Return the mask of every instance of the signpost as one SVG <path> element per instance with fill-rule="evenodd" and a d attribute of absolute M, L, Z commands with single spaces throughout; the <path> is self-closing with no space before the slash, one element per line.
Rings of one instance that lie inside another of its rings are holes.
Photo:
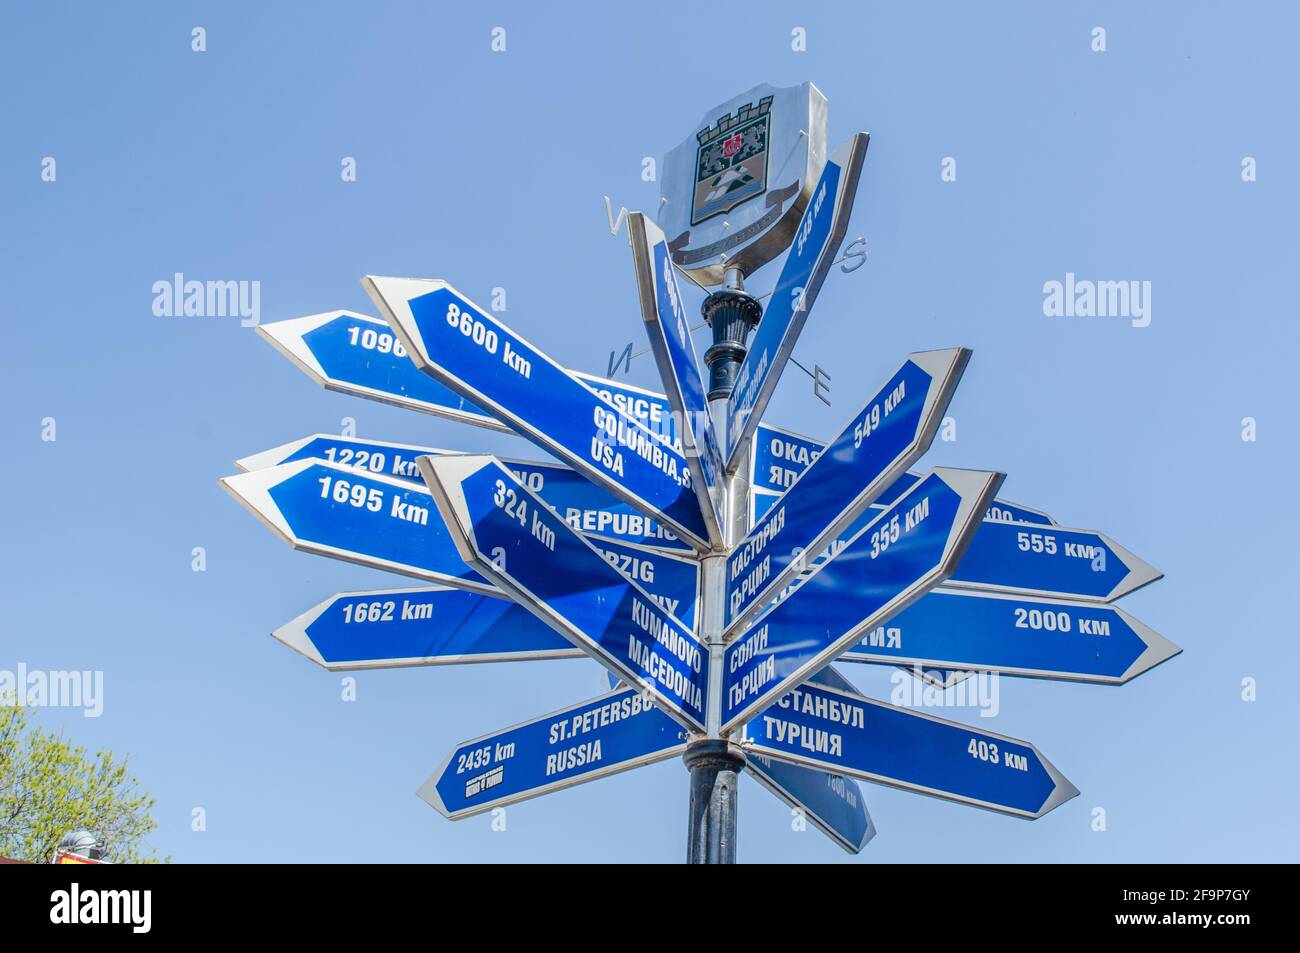
<path fill-rule="evenodd" d="M 727 558 L 727 633 L 735 633 L 804 568 L 803 554 L 815 555 L 860 515 L 928 449 L 970 355 L 969 350 L 959 348 L 910 354 L 908 358 L 820 456 L 801 473 L 782 497 L 760 518 L 748 535 Z"/>
<path fill-rule="evenodd" d="M 369 276 L 364 284 L 422 371 L 478 405 L 591 480 L 671 528 L 680 537 L 705 550 L 709 545 L 707 523 L 692 489 L 688 460 L 640 423 L 567 373 L 558 364 L 466 299 L 446 282 Z"/>
<path fill-rule="evenodd" d="M 938 468 L 894 504 L 882 512 L 839 552 L 728 646 L 724 657 L 725 685 L 722 703 L 722 731 L 728 731 L 807 678 L 873 629 L 944 579 L 956 564 L 1003 478 L 1001 474 Z"/>
<path fill-rule="evenodd" d="M 275 631 L 276 638 L 330 671 L 567 658 L 593 659 L 608 671 L 610 693 L 459 745 L 418 793 L 448 818 L 465 817 L 652 762 L 679 757 L 690 773 L 688 861 L 735 861 L 738 776 L 744 772 L 845 849 L 856 854 L 876 833 L 858 779 L 1037 819 L 1078 792 L 1031 744 L 862 696 L 831 663 L 838 660 L 908 667 L 936 686 L 972 671 L 1121 685 L 1181 651 L 1110 602 L 1160 577 L 1156 570 L 1099 532 L 1060 527 L 1047 513 L 997 498 L 1002 473 L 944 468 L 908 471 L 932 443 L 971 352 L 961 347 L 912 353 L 828 445 L 761 420 L 846 233 L 869 138 L 861 132 L 827 158 L 825 99 L 809 82 L 795 87 L 758 86 L 715 107 L 663 163 L 657 221 L 635 212 L 628 217 L 640 312 L 666 393 L 566 370 L 444 281 L 369 276 L 362 282 L 384 320 L 340 310 L 261 326 L 260 334 L 328 389 L 524 437 L 559 460 L 527 461 L 319 433 L 237 461 L 243 472 L 220 481 L 229 493 L 295 548 L 417 578 L 427 586 L 335 594 Z M 708 291 L 699 307 L 714 337 L 699 366 L 677 270 Z M 771 296 L 747 293 L 745 278 L 783 255 Z"/>
<path fill-rule="evenodd" d="M 656 707 L 652 697 L 633 688 L 621 688 L 581 704 L 466 742 L 456 748 L 419 790 L 419 796 L 448 818 L 458 819 L 680 755 L 686 746 L 683 729 Z"/>
<path fill-rule="evenodd" d="M 645 589 L 619 572 L 596 549 L 551 512 L 502 463 L 488 456 L 471 455 L 456 457 L 421 457 L 420 468 L 465 560 L 537 616 L 630 685 L 649 691 L 663 709 L 691 730 L 704 730 L 708 687 L 708 650 L 687 626 L 661 608 Z"/>

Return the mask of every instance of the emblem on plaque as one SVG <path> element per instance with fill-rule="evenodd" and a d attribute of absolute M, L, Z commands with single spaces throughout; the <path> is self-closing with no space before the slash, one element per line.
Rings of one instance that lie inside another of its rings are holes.
<path fill-rule="evenodd" d="M 771 96 L 762 98 L 757 105 L 746 104 L 735 113 L 722 117 L 716 125 L 698 133 L 699 146 L 696 163 L 696 180 L 691 225 L 697 225 L 714 216 L 723 214 L 766 191 L 770 109 L 772 101 Z"/>
<path fill-rule="evenodd" d="M 726 267 L 737 266 L 746 275 L 786 252 L 826 159 L 826 99 L 811 82 L 784 88 L 761 84 L 707 111 L 692 136 L 669 152 L 663 161 L 661 201 L 657 223 L 667 236 L 674 263 L 704 285 L 720 285 Z"/>

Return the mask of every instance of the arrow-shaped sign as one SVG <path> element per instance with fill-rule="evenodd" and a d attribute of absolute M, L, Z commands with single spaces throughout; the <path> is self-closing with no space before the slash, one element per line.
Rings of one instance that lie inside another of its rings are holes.
<path fill-rule="evenodd" d="M 383 320 L 343 310 L 339 310 L 261 325 L 257 332 L 324 388 L 499 431 L 510 432 L 510 428 L 438 382 L 422 374 L 408 358 L 405 347 Z"/>
<path fill-rule="evenodd" d="M 679 725 L 657 708 L 649 695 L 624 687 L 583 703 L 459 745 L 418 791 L 419 796 L 448 818 L 458 819 L 682 754 L 685 748 L 684 733 Z"/>
<path fill-rule="evenodd" d="M 662 231 L 638 211 L 628 217 L 629 236 L 632 244 L 641 310 L 652 350 L 671 405 L 682 424 L 680 428 L 686 457 L 691 468 L 693 486 L 713 544 L 718 549 L 724 544 L 718 509 L 723 479 L 722 453 L 714 432 L 705 386 L 699 368 L 687 318 L 676 280 L 667 241 Z"/>
<path fill-rule="evenodd" d="M 575 529 L 591 536 L 676 552 L 694 552 L 668 529 L 592 483 L 563 464 L 504 459 L 505 463 Z M 451 452 L 433 448 L 325 434 L 316 434 L 237 460 L 235 465 L 244 471 L 257 470 L 300 459 L 317 458 L 411 481 L 425 487 L 414 460 L 420 455 L 444 455 Z"/>
<path fill-rule="evenodd" d="M 954 571 L 949 582 L 950 587 L 973 588 L 1061 598 L 1109 602 L 1160 578 L 1163 574 L 1104 535 L 1090 530 L 1027 526 L 1020 524 L 986 520 L 975 534 L 963 560 Z"/>
<path fill-rule="evenodd" d="M 746 753 L 746 770 L 760 784 L 793 809 L 801 811 L 806 818 L 847 852 L 858 854 L 876 834 L 876 828 L 867 810 L 860 787 L 856 781 L 841 775 L 778 760 L 751 750 Z M 829 665 L 811 678 L 810 683 L 841 687 L 851 692 L 855 689 Z"/>
<path fill-rule="evenodd" d="M 421 457 L 418 463 L 465 561 L 553 628 L 629 684 L 651 691 L 663 708 L 692 730 L 704 729 L 708 684 L 708 650 L 685 624 L 661 608 L 648 591 L 616 570 L 597 549 L 560 519 L 495 458 L 477 455 L 457 457 Z"/>
<path fill-rule="evenodd" d="M 420 371 L 407 355 L 405 347 L 382 318 L 339 310 L 261 325 L 257 332 L 323 388 L 506 433 L 515 431 Z M 570 375 L 593 389 L 682 452 L 666 396 L 631 385 L 572 370 Z"/>
<path fill-rule="evenodd" d="M 845 540 L 853 536 L 880 511 L 903 494 L 894 492 L 903 484 L 910 489 L 923 475 L 909 472 L 884 493 L 881 498 L 872 504 L 816 557 L 804 557 L 805 572 L 815 566 L 818 560 L 837 550 Z M 985 515 L 986 520 L 1023 523 L 1032 525 L 1053 526 L 1057 525 L 1053 519 L 1043 512 L 999 498 L 992 501 Z M 779 499 L 780 494 L 754 489 L 751 495 L 749 526 L 753 527 L 757 522 Z"/>
<path fill-rule="evenodd" d="M 411 448 L 377 444 L 359 445 L 355 438 L 307 437 L 308 447 L 331 454 L 331 459 L 352 461 L 351 465 L 310 458 L 256 469 L 222 481 L 225 488 L 297 549 L 476 591 L 501 594 L 465 565 L 421 477 L 418 483 L 373 472 L 369 467 L 392 468 L 397 461 L 408 459 Z M 699 567 L 695 560 L 608 540 L 592 540 L 601 554 L 617 571 L 636 581 L 663 607 L 693 628 L 699 592 Z M 238 461 L 243 466 L 266 464 L 284 447 Z M 531 486 L 539 485 L 525 466 L 516 476 Z"/>
<path fill-rule="evenodd" d="M 583 653 L 521 607 L 505 598 L 441 587 L 342 593 L 330 597 L 272 633 L 277 640 L 327 669 L 337 671 L 482 662 L 517 661 L 586 657 Z"/>
<path fill-rule="evenodd" d="M 487 580 L 466 566 L 427 489 L 410 482 L 378 474 L 364 474 L 353 468 L 310 458 L 224 478 L 220 485 L 295 549 L 470 590 L 491 593 L 496 591 Z"/>
<path fill-rule="evenodd" d="M 900 663 L 1120 685 L 1177 654 L 1182 650 L 1119 608 L 1095 603 L 1067 602 L 972 591 L 935 589 L 870 633 L 840 658 L 854 661 Z"/>
<path fill-rule="evenodd" d="M 746 726 L 750 752 L 1017 816 L 1036 819 L 1079 793 L 1032 744 L 866 698 L 859 694 L 805 683 L 781 698 Z"/>
<path fill-rule="evenodd" d="M 751 467 L 751 485 L 754 490 L 754 520 L 762 516 L 827 447 L 822 441 L 769 425 L 760 423 L 755 434 Z M 1042 511 L 997 498 L 991 505 L 985 518 L 1005 521 L 1055 525 L 1056 521 Z M 887 505 L 912 486 L 924 475 L 910 471 L 897 479 L 872 505 L 876 507 Z"/>
<path fill-rule="evenodd" d="M 367 276 L 362 282 L 422 371 L 478 405 L 591 480 L 672 529 L 680 537 L 703 549 L 710 547 L 707 526 L 692 487 L 687 459 L 633 418 L 570 375 L 562 367 L 442 281 Z"/>
<path fill-rule="evenodd" d="M 938 468 L 869 524 L 837 554 L 727 646 L 724 656 L 723 732 L 734 727 L 790 690 L 945 578 L 957 562 L 1003 478 L 1003 474 Z"/>
<path fill-rule="evenodd" d="M 848 853 L 858 854 L 877 833 L 868 811 L 860 787 L 856 781 L 841 774 L 806 767 L 751 751 L 746 753 L 746 770 L 754 780 L 791 808 L 802 812 L 803 816 Z"/>
<path fill-rule="evenodd" d="M 859 133 L 829 156 L 805 212 L 765 312 L 737 374 L 736 384 L 728 402 L 728 472 L 743 462 L 737 452 L 753 432 L 764 412 L 846 233 L 869 139 L 865 133 Z"/>
<path fill-rule="evenodd" d="M 971 353 L 964 348 L 913 353 L 820 456 L 802 472 L 727 559 L 727 633 L 737 632 L 765 606 L 766 602 L 806 567 L 803 556 L 814 557 L 860 516 L 875 499 L 905 474 L 908 467 L 928 449 Z"/>

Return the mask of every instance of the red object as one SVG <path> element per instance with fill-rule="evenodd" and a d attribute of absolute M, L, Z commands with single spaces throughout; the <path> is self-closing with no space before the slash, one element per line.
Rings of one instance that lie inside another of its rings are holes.
<path fill-rule="evenodd" d="M 742 142 L 742 135 L 737 133 L 724 141 L 722 148 L 722 153 L 724 157 L 729 158 L 733 157 L 740 149 Z"/>

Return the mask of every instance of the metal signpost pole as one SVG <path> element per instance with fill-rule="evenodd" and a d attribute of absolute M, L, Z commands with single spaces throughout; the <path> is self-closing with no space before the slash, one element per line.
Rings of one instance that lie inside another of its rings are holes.
<path fill-rule="evenodd" d="M 571 372 L 443 280 L 367 276 L 362 282 L 383 318 L 334 310 L 263 326 L 260 334 L 324 388 L 523 437 L 560 460 L 549 464 L 317 433 L 241 459 L 222 486 L 294 549 L 417 578 L 426 586 L 335 594 L 275 631 L 275 638 L 330 671 L 586 657 L 607 669 L 612 691 L 458 745 L 418 794 L 444 816 L 457 820 L 680 755 L 689 772 L 688 863 L 735 863 L 739 774 L 747 768 L 759 784 L 852 854 L 876 834 L 858 782 L 873 782 L 1033 820 L 1079 793 L 1032 744 L 862 696 L 832 665 L 836 660 L 912 667 L 929 681 L 980 672 L 1120 685 L 1180 650 L 1111 603 L 1161 574 L 1100 531 L 1064 528 L 1043 513 L 996 498 L 1004 473 L 947 468 L 911 471 L 934 439 L 971 352 L 962 346 L 911 353 L 828 444 L 791 433 L 762 419 L 846 234 L 870 137 L 862 131 L 828 152 L 825 96 L 808 83 L 782 88 L 761 84 L 705 112 L 693 135 L 665 155 L 658 214 L 627 213 L 638 305 L 665 393 Z M 700 367 L 678 273 L 708 292 L 701 309 L 713 335 Z M 744 284 L 770 263 L 780 271 L 762 306 Z"/>
<path fill-rule="evenodd" d="M 718 736 L 723 675 L 726 568 L 726 555 L 716 554 L 702 559 L 703 588 L 702 601 L 703 633 L 711 655 L 711 670 L 709 736 L 689 745 L 682 759 L 690 772 L 690 798 L 688 824 L 688 863 L 734 863 L 739 775 L 747 763 L 739 747 Z M 701 310 L 712 331 L 713 343 L 703 356 L 709 371 L 709 407 L 716 431 L 726 437 L 727 407 L 750 335 L 762 315 L 758 301 L 744 291 L 742 274 L 738 268 L 728 268 L 723 288 L 706 298 Z M 730 548 L 748 532 L 749 472 L 743 465 L 726 478 L 723 514 L 725 541 Z"/>

